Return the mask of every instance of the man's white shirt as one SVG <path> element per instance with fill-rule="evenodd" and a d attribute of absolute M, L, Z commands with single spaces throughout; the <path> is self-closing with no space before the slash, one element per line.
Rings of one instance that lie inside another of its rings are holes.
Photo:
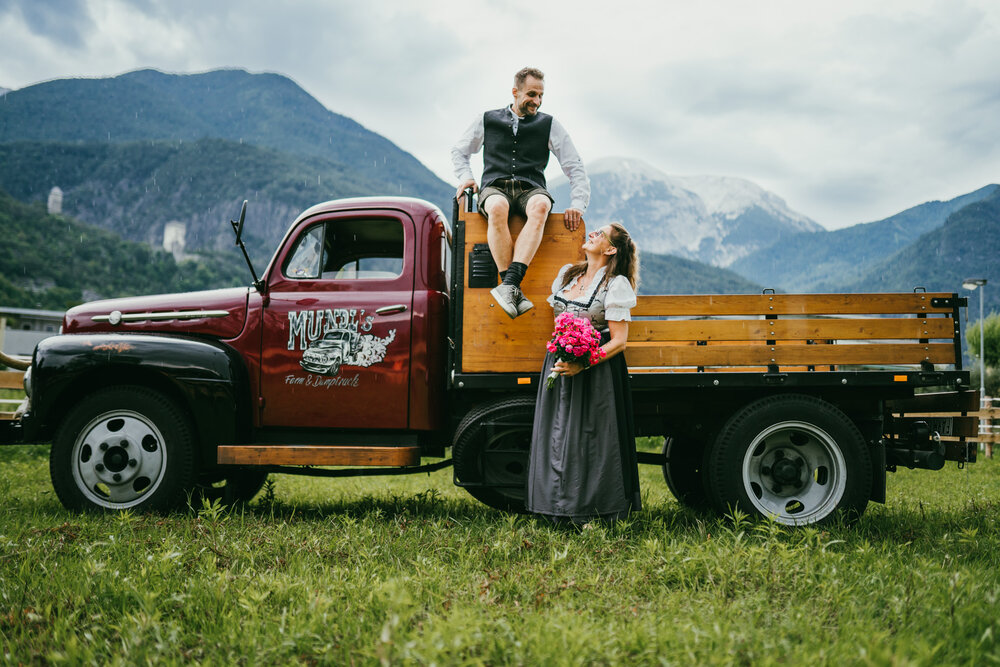
<path fill-rule="evenodd" d="M 548 148 L 557 159 L 563 172 L 570 181 L 570 207 L 585 212 L 590 200 L 590 184 L 582 160 L 565 128 L 553 116 L 550 130 Z M 475 179 L 471 164 L 471 156 L 482 149 L 485 137 L 484 117 L 481 113 L 478 118 L 471 124 L 451 150 L 452 162 L 455 174 L 459 182 Z M 507 110 L 513 120 L 513 131 L 516 136 L 520 119 L 509 105 Z"/>

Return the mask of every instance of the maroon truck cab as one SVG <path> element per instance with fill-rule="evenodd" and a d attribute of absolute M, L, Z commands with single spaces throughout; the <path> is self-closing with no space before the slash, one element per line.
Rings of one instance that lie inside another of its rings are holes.
<path fill-rule="evenodd" d="M 235 384 L 233 392 L 249 412 L 250 424 L 231 430 L 249 443 L 270 432 L 294 442 L 293 432 L 310 429 L 394 432 L 427 432 L 442 428 L 444 415 L 449 305 L 449 224 L 438 208 L 422 200 L 386 197 L 339 200 L 314 206 L 295 219 L 255 288 L 243 288 L 98 301 L 72 308 L 66 315 L 62 340 L 84 341 L 87 334 L 124 334 L 114 360 L 126 363 L 129 334 L 192 337 L 226 349 L 234 363 L 245 367 L 224 380 Z M 235 407 L 231 415 L 219 415 L 223 419 L 237 419 Z M 42 415 L 34 415 L 42 426 L 49 421 Z"/>
<path fill-rule="evenodd" d="M 408 199 L 355 199 L 312 207 L 295 221 L 264 274 L 265 291 L 250 295 L 248 325 L 230 344 L 247 360 L 257 401 L 253 423 L 259 428 L 337 428 L 428 431 L 441 427 L 445 383 L 448 294 L 447 263 L 443 254 L 449 229 L 442 213 L 427 203 Z"/>

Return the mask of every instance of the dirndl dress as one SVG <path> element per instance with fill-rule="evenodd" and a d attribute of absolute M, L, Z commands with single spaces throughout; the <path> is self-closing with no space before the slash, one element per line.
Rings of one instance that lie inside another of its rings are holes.
<path fill-rule="evenodd" d="M 549 352 L 544 360 L 534 416 L 526 494 L 526 509 L 559 522 L 567 521 L 579 524 L 595 519 L 615 521 L 641 508 L 630 384 L 624 354 L 619 354 L 573 376 L 558 376 L 552 389 L 547 388 L 545 380 L 557 359 Z M 589 319 L 602 336 L 602 345 L 611 339 L 606 320 L 630 321 L 629 309 L 635 305 L 635 294 L 627 278 L 619 275 L 606 282 L 600 272 L 594 279 L 588 294 L 571 301 L 565 295 L 576 281 L 562 288 L 562 277 L 569 265 L 565 265 L 553 285 L 553 293 L 549 300 L 556 316 L 566 311 Z"/>

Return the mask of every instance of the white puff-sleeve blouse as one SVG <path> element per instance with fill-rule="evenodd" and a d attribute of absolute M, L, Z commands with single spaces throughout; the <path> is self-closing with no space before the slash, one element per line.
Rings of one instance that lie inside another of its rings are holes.
<path fill-rule="evenodd" d="M 613 277 L 609 283 L 605 300 L 605 320 L 610 321 L 631 321 L 630 310 L 636 306 L 637 301 L 636 294 L 627 277 L 620 275 Z"/>
<path fill-rule="evenodd" d="M 609 281 L 604 301 L 606 321 L 631 321 L 630 311 L 637 303 L 636 294 L 629 281 L 625 276 L 620 275 L 614 277 Z M 563 288 L 562 284 L 565 273 L 573 264 L 566 264 L 561 268 L 552 284 L 551 293 L 547 300 L 550 305 L 554 305 L 554 297 L 562 292 L 570 290 L 576 283 L 579 277 L 575 278 Z M 598 271 L 587 293 L 577 299 L 584 301 L 589 301 L 594 292 L 603 281 L 605 266 Z"/>

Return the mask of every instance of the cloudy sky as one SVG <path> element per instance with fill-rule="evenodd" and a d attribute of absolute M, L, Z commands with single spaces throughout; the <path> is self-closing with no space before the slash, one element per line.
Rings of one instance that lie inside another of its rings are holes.
<path fill-rule="evenodd" d="M 602 2 L 583 0 L 391 0 L 291 0 L 279 3 L 267 0 L 0 0 L 0 87 L 19 88 L 54 78 L 110 76 L 147 66 L 170 72 L 197 72 L 226 66 L 287 74 L 330 109 L 351 117 L 400 145 L 451 184 L 448 148 L 477 113 L 509 102 L 512 72 L 529 63 L 546 71 L 545 110 L 561 118 L 586 161 L 612 156 L 635 157 L 674 175 L 713 174 L 745 177 L 778 194 L 793 208 L 829 228 L 879 219 L 921 202 L 954 197 L 1000 180 L 1000 3 L 995 0 L 806 0 L 669 0 Z"/>

